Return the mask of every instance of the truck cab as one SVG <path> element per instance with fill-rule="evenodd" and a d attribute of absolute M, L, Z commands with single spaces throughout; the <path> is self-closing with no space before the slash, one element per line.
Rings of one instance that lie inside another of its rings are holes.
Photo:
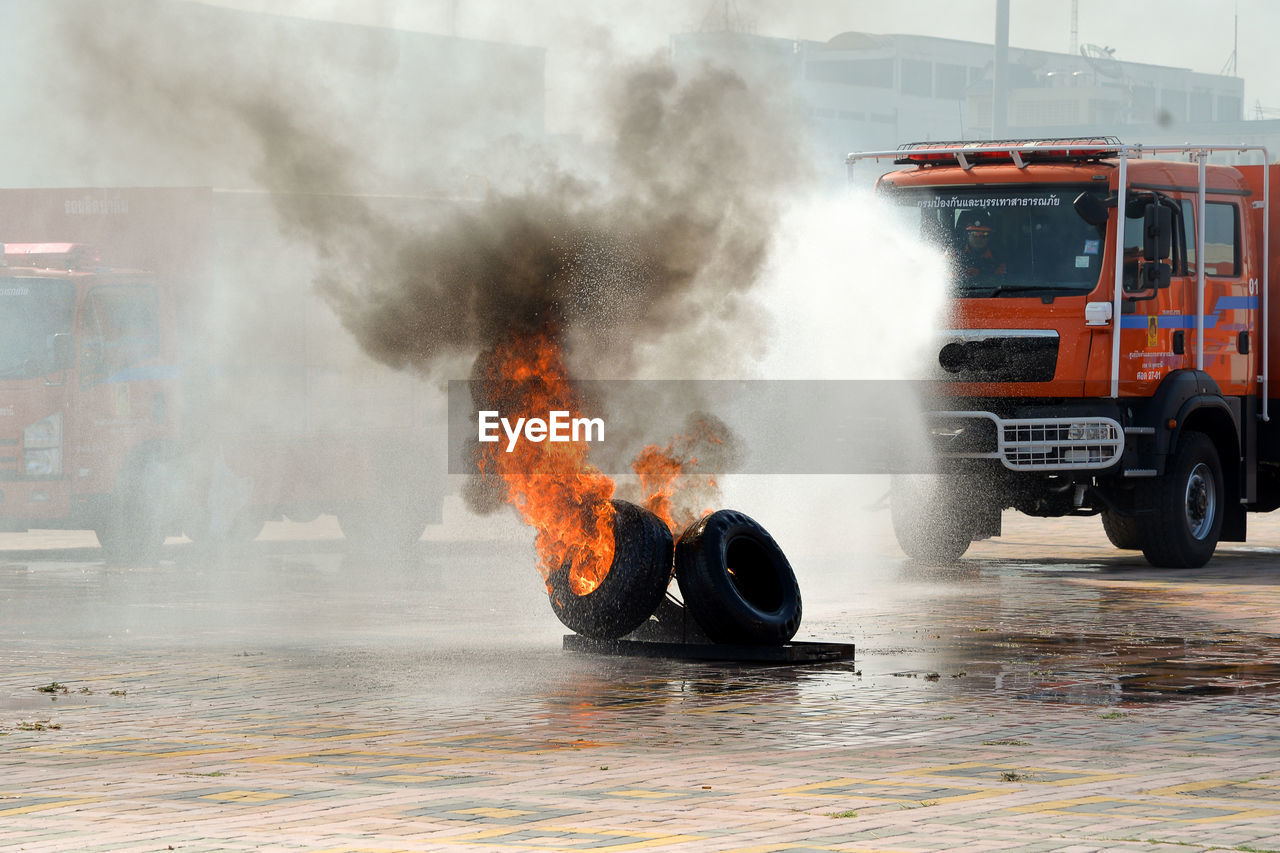
<path fill-rule="evenodd" d="M 164 448 L 174 440 L 177 427 L 172 342 L 164 339 L 162 314 L 167 308 L 167 293 L 157 277 L 138 271 L 103 270 L 90 246 L 72 243 L 4 243 L 5 266 L 0 268 L 0 451 L 0 516 L 10 531 L 41 527 L 93 528 L 104 542 L 125 547 L 124 539 L 142 534 L 124 519 L 133 496 L 119 489 L 120 479 L 139 475 L 133 468 L 164 456 Z"/>

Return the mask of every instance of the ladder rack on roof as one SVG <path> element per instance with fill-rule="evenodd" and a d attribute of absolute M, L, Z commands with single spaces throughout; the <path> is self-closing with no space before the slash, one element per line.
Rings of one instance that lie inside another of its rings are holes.
<path fill-rule="evenodd" d="M 894 152 L 896 165 L 916 165 L 920 167 L 957 164 L 967 169 L 970 162 L 1011 162 L 1021 167 L 1027 162 L 1082 162 L 1117 156 L 1123 144 L 1115 137 L 1082 137 L 1078 138 L 1059 138 L 940 142 L 918 142 L 903 144 Z"/>

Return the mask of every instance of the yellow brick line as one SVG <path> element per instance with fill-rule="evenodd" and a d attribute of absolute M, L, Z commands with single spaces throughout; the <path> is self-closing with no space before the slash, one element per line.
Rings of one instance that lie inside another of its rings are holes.
<path fill-rule="evenodd" d="M 516 825 L 501 827 L 439 840 L 443 843 L 473 843 L 488 842 L 511 847 L 550 850 L 564 850 L 565 839 L 548 837 L 546 843 L 537 843 L 535 839 L 504 841 L 497 840 L 502 836 L 525 832 L 564 833 L 578 835 L 617 837 L 621 840 L 619 844 L 593 845 L 589 849 L 593 851 L 629 851 L 701 840 L 706 836 L 694 835 L 657 835 L 637 831 L 559 826 L 541 826 L 526 828 Z"/>
<path fill-rule="evenodd" d="M 52 744 L 33 747 L 36 751 L 67 755 L 83 754 L 87 753 L 147 758 L 182 757 L 220 753 L 232 752 L 244 749 L 243 745 L 220 745 L 198 742 L 190 742 L 189 746 L 202 748 L 187 748 L 155 750 L 120 748 L 104 748 L 105 744 L 150 743 L 150 738 L 135 738 L 121 739 L 117 738 L 56 745 Z"/>
<path fill-rule="evenodd" d="M 1066 786 L 1078 784 L 1085 784 L 1131 778 L 1133 774 L 1115 774 L 1081 773 L 1075 770 L 1049 767 L 1031 767 L 1021 764 L 1003 763 L 995 764 L 984 761 L 973 761 L 954 764 L 897 771 L 897 775 L 916 776 L 935 776 L 962 781 L 971 781 L 976 777 L 966 776 L 958 776 L 947 771 L 983 768 L 988 768 L 994 771 L 1016 771 L 1020 776 L 1030 773 L 1072 774 L 1070 778 L 1040 782 L 1033 779 L 1020 779 L 1037 785 L 1056 786 Z"/>
<path fill-rule="evenodd" d="M 281 763 L 306 764 L 317 766 L 331 766 L 335 763 L 324 759 L 329 758 L 351 758 L 350 766 L 361 766 L 353 759 L 368 759 L 367 768 L 372 771 L 383 769 L 388 771 L 466 763 L 466 758 L 409 755 L 398 752 L 384 752 L 357 750 L 327 749 L 249 757 L 242 760 L 248 763 L 276 764 Z"/>
<path fill-rule="evenodd" d="M 1089 814 L 1096 816 L 1110 816 L 1137 819 L 1168 821 L 1196 824 L 1269 817 L 1280 815 L 1280 810 L 1251 808 L 1247 809 L 1234 809 L 1200 803 L 1189 805 L 1186 801 L 1175 803 L 1093 796 L 1010 807 L 1008 811 L 1020 813 L 1051 813 L 1067 815 Z M 1089 810 L 1071 810 L 1073 806 L 1089 805 L 1096 803 L 1116 803 L 1154 810 L 1173 811 L 1186 811 L 1191 809 L 1220 811 L 1224 813 L 1211 817 L 1182 818 L 1165 814 L 1153 814 L 1148 816 L 1127 811 L 1123 813 L 1108 809 Z"/>
<path fill-rule="evenodd" d="M 77 806 L 101 801 L 101 798 L 78 798 L 72 799 L 7 808 L 2 807 L 4 800 L 0 800 L 0 816 L 8 816 L 24 814 L 72 806 Z"/>
<path fill-rule="evenodd" d="M 891 780 L 878 780 L 854 778 L 842 778 L 775 791 L 779 795 L 793 795 L 823 798 L 860 799 L 876 801 L 903 802 L 917 802 L 921 798 L 917 796 L 892 797 L 874 793 L 860 793 L 848 791 L 830 791 L 821 789 L 841 788 L 859 785 L 924 789 L 934 787 L 942 787 L 973 792 L 960 795 L 929 797 L 930 801 L 953 803 L 1005 795 L 1011 792 L 975 788 L 970 785 L 953 783 L 944 785 L 915 783 Z"/>
<path fill-rule="evenodd" d="M 789 850 L 814 850 L 833 851 L 833 853 L 917 853 L 919 848 L 883 848 L 849 847 L 845 846 L 837 847 L 831 847 L 812 844 L 796 843 L 798 844 L 786 843 L 782 844 L 771 844 L 739 848 L 722 851 L 722 853 L 784 853 Z"/>
<path fill-rule="evenodd" d="M 309 853 L 415 853 L 410 848 L 358 847 L 339 847 L 337 848 L 328 848 L 309 851 Z"/>
<path fill-rule="evenodd" d="M 285 738 L 320 743 L 348 740 L 391 737 L 403 734 L 407 731 L 402 729 L 388 730 L 348 731 L 338 734 L 324 735 L 317 735 L 312 732 L 327 730 L 323 728 L 291 727 L 272 728 L 267 725 L 246 728 L 242 726 L 226 727 L 212 727 L 199 730 L 205 733 L 212 733 L 242 735 L 246 734 L 257 736 L 276 738 Z M 331 730 L 336 730 L 340 727 L 327 727 Z"/>
<path fill-rule="evenodd" d="M 1271 798 L 1257 798 L 1261 799 L 1272 800 L 1280 799 L 1280 787 L 1261 784 L 1254 782 L 1223 779 L 1179 784 L 1161 788 L 1144 790 L 1139 793 L 1154 796 L 1177 797 L 1184 797 L 1195 796 L 1189 792 L 1206 790 L 1216 788 L 1233 788 L 1243 790 L 1255 790 L 1271 794 Z M 1235 801 L 1239 799 L 1251 799 L 1247 797 L 1217 797 L 1218 800 Z M 1196 797 L 1197 803 L 1214 797 Z"/>
<path fill-rule="evenodd" d="M 526 810 L 512 809 L 493 807 L 476 807 L 476 808 L 448 810 L 447 814 L 472 815 L 497 819 L 501 819 L 518 817 L 538 814 L 538 812 Z"/>
<path fill-rule="evenodd" d="M 243 789 L 235 789 L 202 795 L 197 798 L 218 802 L 255 803 L 271 802 L 293 796 L 292 794 L 272 791 L 258 791 Z"/>

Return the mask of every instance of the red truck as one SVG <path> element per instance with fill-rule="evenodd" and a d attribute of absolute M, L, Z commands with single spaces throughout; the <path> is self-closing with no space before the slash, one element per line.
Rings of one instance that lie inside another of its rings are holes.
<path fill-rule="evenodd" d="M 1000 535 L 1002 511 L 1010 507 L 1037 517 L 1099 514 L 1110 541 L 1119 548 L 1141 550 L 1149 562 L 1160 567 L 1197 567 L 1209 561 L 1219 541 L 1245 541 L 1247 514 L 1280 508 L 1280 434 L 1270 416 L 1269 376 L 1278 358 L 1268 339 L 1276 309 L 1267 296 L 1276 223 L 1268 205 L 1277 174 L 1264 148 L 1203 145 L 1157 146 L 1126 145 L 1110 138 L 907 144 L 895 150 L 849 155 L 850 179 L 861 179 L 864 162 L 891 159 L 900 168 L 877 178 L 878 196 L 951 261 L 949 316 L 933 350 L 924 417 L 937 468 L 926 489 L 919 478 L 895 477 L 891 504 L 898 541 L 908 555 L 934 560 L 958 559 L 974 540 Z M 1256 161 L 1257 165 L 1231 165 L 1210 160 Z"/>
<path fill-rule="evenodd" d="M 0 190 L 0 240 L 4 240 L 4 266 L 0 268 L 0 530 L 17 531 L 44 528 L 92 529 L 112 560 L 149 560 L 167 535 L 217 542 L 252 539 L 269 519 L 311 520 L 323 512 L 336 515 L 346 538 L 365 548 L 416 542 L 429 522 L 440 518 L 446 479 L 443 403 L 421 380 L 380 366 L 365 358 L 312 288 L 315 254 L 280 236 L 271 196 L 199 188 Z"/>

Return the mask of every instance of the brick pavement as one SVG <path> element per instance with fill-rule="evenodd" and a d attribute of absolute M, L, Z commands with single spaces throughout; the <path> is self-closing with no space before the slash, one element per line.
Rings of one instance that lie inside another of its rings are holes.
<path fill-rule="evenodd" d="M 1020 520 L 956 568 L 912 567 L 873 540 L 858 555 L 824 555 L 797 567 L 806 589 L 805 636 L 857 643 L 855 663 L 775 668 L 605 658 L 560 651 L 560 630 L 530 578 L 527 542 L 426 542 L 409 564 L 367 565 L 345 558 L 326 537 L 261 542 L 230 560 L 212 564 L 174 544 L 155 568 L 106 567 L 79 544 L 0 551 L 0 847 L 30 851 L 223 850 L 389 851 L 406 850 L 940 851 L 947 850 L 1095 851 L 1280 850 L 1280 598 L 1269 541 L 1230 547 L 1204 571 L 1160 574 L 1106 548 L 1093 522 L 1060 526 Z"/>

